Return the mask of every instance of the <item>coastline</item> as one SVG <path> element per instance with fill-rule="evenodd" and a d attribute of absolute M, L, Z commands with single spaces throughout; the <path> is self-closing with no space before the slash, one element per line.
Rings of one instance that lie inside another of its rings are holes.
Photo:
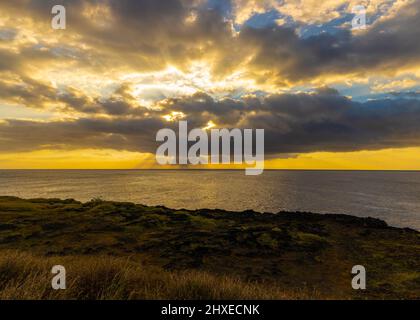
<path fill-rule="evenodd" d="M 14 197 L 0 197 L 0 251 L 34 255 L 34 261 L 40 257 L 51 259 L 69 261 L 74 257 L 81 260 L 100 260 L 104 257 L 115 259 L 128 259 L 131 264 L 145 268 L 157 268 L 164 278 L 167 273 L 174 275 L 185 272 L 199 272 L 214 278 L 214 285 L 222 278 L 237 279 L 240 287 L 264 285 L 268 293 L 284 290 L 290 292 L 283 297 L 294 299 L 305 298 L 372 299 L 420 299 L 420 293 L 420 254 L 420 233 L 413 229 L 390 227 L 383 220 L 342 215 L 290 212 L 281 212 L 277 214 L 259 213 L 249 210 L 238 213 L 222 210 L 175 210 L 160 206 L 153 207 L 127 202 L 102 201 L 98 199 L 83 203 L 70 199 L 37 199 L 27 200 Z M 367 271 L 367 290 L 353 290 L 351 286 L 351 270 L 353 265 L 364 265 Z M 183 299 L 198 299 L 197 293 L 192 292 Z M 282 298 L 278 292 L 266 298 Z M 0 283 L 0 292 L 7 287 L 7 283 Z M 162 298 L 181 298 L 169 295 Z M 262 297 L 256 293 L 255 298 Z M 217 297 L 223 299 L 223 295 Z"/>

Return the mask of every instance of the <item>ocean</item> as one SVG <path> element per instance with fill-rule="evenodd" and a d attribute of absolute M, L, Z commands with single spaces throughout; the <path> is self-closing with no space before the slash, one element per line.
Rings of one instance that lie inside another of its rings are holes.
<path fill-rule="evenodd" d="M 297 211 L 305 211 L 321 213 L 340 213 L 364 217 L 368 216 L 382 219 L 392 226 L 407 227 L 420 230 L 420 172 L 374 171 L 265 171 L 261 176 L 245 176 L 244 171 L 206 170 L 0 170 L 0 195 L 9 195 L 27 198 L 45 197 L 64 198 L 73 198 L 84 202 L 97 197 L 107 200 L 136 202 L 148 205 L 162 205 L 172 208 L 196 209 L 201 208 L 217 208 L 236 211 L 251 209 L 262 212 Z"/>

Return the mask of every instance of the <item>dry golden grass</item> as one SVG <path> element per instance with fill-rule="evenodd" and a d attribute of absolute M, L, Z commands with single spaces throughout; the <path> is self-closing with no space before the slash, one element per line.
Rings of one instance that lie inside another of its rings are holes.
<path fill-rule="evenodd" d="M 139 299 L 296 299 L 319 298 L 315 292 L 301 291 L 286 291 L 274 286 L 260 283 L 249 283 L 230 277 L 212 275 L 204 272 L 194 271 L 171 272 L 153 267 L 145 267 L 140 264 L 127 259 L 101 256 L 38 257 L 24 252 L 7 250 L 1 250 L 0 255 L 0 299 L 81 299 L 85 300 L 110 299 L 114 300 Z M 60 264 L 66 267 L 67 279 L 67 290 L 52 290 L 51 285 L 51 267 L 56 264 Z"/>

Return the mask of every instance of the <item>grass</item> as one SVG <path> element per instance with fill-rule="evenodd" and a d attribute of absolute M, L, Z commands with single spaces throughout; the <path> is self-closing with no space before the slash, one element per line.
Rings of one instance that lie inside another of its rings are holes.
<path fill-rule="evenodd" d="M 125 202 L 104 201 L 99 199 L 84 203 L 69 199 L 22 199 L 15 197 L 0 197 L 0 254 L 3 262 L 0 273 L 2 297 L 91 299 L 114 298 L 175 298 L 179 299 L 222 298 L 315 298 L 324 297 L 342 299 L 420 299 L 420 232 L 413 230 L 389 227 L 382 220 L 341 215 L 327 215 L 293 212 L 282 212 L 275 214 L 246 211 L 240 213 L 221 210 L 175 210 L 159 206 L 155 207 Z M 68 267 L 69 284 L 64 293 L 49 290 L 50 282 L 39 279 L 51 279 L 49 271 L 54 260 Z M 353 265 L 363 265 L 367 271 L 367 291 L 353 290 L 351 286 Z M 83 282 L 90 283 L 92 289 L 83 288 Z"/>
<path fill-rule="evenodd" d="M 216 276 L 205 272 L 195 271 L 186 271 L 168 272 L 156 267 L 146 267 L 129 259 L 102 256 L 90 257 L 83 256 L 61 257 L 38 257 L 27 253 L 10 250 L 0 251 L 0 299 L 48 299 L 117 300 L 140 299 L 245 299 L 297 299 L 320 298 L 317 292 L 293 291 L 286 292 L 280 288 L 266 284 L 246 282 L 238 278 L 223 276 Z M 52 290 L 51 285 L 52 273 L 50 273 L 52 266 L 60 264 L 66 267 L 67 281 L 67 290 Z"/>

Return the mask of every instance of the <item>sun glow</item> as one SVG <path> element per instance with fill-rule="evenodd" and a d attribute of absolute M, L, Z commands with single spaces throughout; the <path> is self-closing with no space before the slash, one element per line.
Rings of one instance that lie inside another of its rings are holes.
<path fill-rule="evenodd" d="M 184 118 L 185 118 L 185 114 L 182 112 L 176 112 L 174 111 L 169 114 L 162 116 L 166 121 L 171 122 L 178 121 Z"/>
<path fill-rule="evenodd" d="M 208 121 L 207 126 L 202 129 L 207 130 L 208 130 L 215 127 L 216 125 L 213 121 L 209 120 L 211 121 Z"/>
<path fill-rule="evenodd" d="M 158 72 L 148 73 L 133 73 L 124 75 L 120 80 L 132 82 L 133 90 L 133 94 L 142 105 L 149 106 L 159 100 L 180 96 L 187 96 L 199 92 L 205 92 L 217 98 L 221 98 L 227 95 L 237 92 L 251 91 L 259 89 L 253 81 L 245 78 L 244 71 L 237 71 L 221 79 L 216 79 L 213 74 L 208 62 L 200 61 L 202 62 L 194 62 L 185 70 L 181 70 L 173 66 L 169 66 L 164 70 Z"/>

